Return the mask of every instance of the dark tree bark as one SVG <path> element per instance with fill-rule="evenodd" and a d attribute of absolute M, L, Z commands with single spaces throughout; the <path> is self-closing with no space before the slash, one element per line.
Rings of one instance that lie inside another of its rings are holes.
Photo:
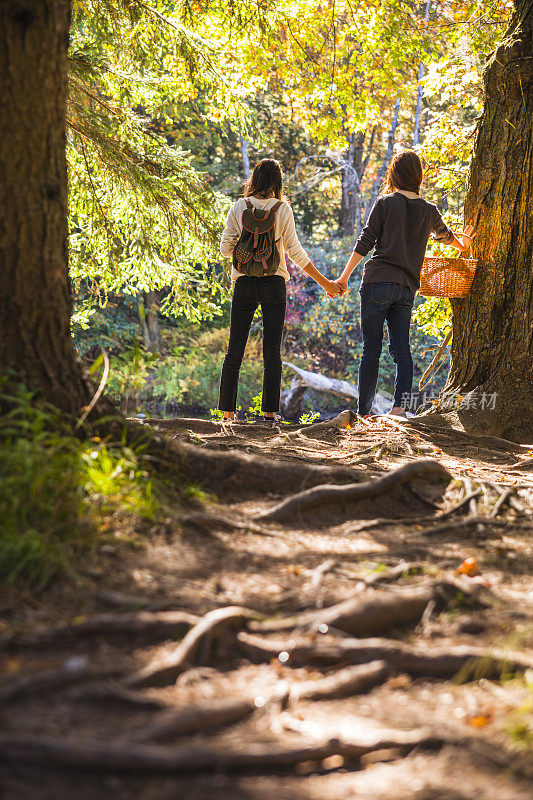
<path fill-rule="evenodd" d="M 398 125 L 399 110 L 400 104 L 399 94 L 396 99 L 390 128 L 388 136 L 388 140 L 387 149 L 382 163 L 377 172 L 375 179 L 373 183 L 369 201 L 366 207 L 364 221 L 365 225 L 380 192 L 381 186 L 393 154 L 396 130 Z"/>
<path fill-rule="evenodd" d="M 493 433 L 515 441 L 532 442 L 533 438 L 533 227 L 531 208 L 533 193 L 533 0 L 515 0 L 515 9 L 502 43 L 489 60 L 484 76 L 485 103 L 476 138 L 465 203 L 465 222 L 475 225 L 478 235 L 474 240 L 473 253 L 480 260 L 472 289 L 467 298 L 453 301 L 453 338 L 451 350 L 451 368 L 440 406 L 444 411 L 447 395 L 475 392 L 475 407 L 457 411 L 460 421 L 469 430 Z"/>
<path fill-rule="evenodd" d="M 70 332 L 71 298 L 67 259 L 67 180 L 65 150 L 65 106 L 67 86 L 67 53 L 70 0 L 4 0 L 0 5 L 0 271 L 2 278 L 2 301 L 0 305 L 0 372 L 15 371 L 29 388 L 41 390 L 46 399 L 68 412 L 77 413 L 90 396 L 75 355 Z"/>
<path fill-rule="evenodd" d="M 156 291 L 143 292 L 139 297 L 138 304 L 139 318 L 145 347 L 152 353 L 159 353 L 161 348 L 161 341 L 159 321 L 159 293 Z"/>
<path fill-rule="evenodd" d="M 366 155 L 364 153 L 364 148 L 366 136 L 365 132 L 351 133 L 348 139 L 348 148 L 344 155 L 346 165 L 342 172 L 342 190 L 338 232 L 339 236 L 352 236 L 354 232 L 358 233 L 361 227 L 361 214 L 362 206 L 361 183 L 371 154 L 376 128 L 374 127 L 371 133 Z"/>

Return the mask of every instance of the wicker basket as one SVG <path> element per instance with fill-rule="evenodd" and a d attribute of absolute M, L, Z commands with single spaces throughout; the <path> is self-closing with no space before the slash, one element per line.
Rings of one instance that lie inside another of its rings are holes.
<path fill-rule="evenodd" d="M 421 272 L 419 294 L 426 296 L 457 298 L 466 297 L 471 288 L 477 265 L 477 259 L 467 258 L 425 257 Z"/>

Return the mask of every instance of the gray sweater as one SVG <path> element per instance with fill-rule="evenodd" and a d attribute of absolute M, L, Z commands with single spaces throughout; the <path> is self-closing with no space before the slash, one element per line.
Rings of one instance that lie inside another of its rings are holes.
<path fill-rule="evenodd" d="M 444 222 L 437 207 L 422 198 L 409 198 L 399 192 L 379 197 L 373 207 L 367 222 L 354 247 L 354 251 L 365 257 L 374 246 L 374 254 L 365 264 L 361 283 L 392 282 L 408 286 L 414 294 L 420 286 L 420 274 L 430 233 L 437 240 L 445 244 L 451 244 L 455 235 Z"/>

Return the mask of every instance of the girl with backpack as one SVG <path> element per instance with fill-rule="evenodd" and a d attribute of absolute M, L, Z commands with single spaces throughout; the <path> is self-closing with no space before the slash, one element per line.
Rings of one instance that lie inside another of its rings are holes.
<path fill-rule="evenodd" d="M 383 327 L 386 320 L 389 333 L 389 351 L 396 365 L 396 371 L 393 406 L 389 414 L 406 417 L 405 402 L 412 397 L 413 364 L 409 340 L 409 332 L 414 296 L 420 285 L 420 274 L 429 236 L 446 245 L 450 245 L 463 252 L 469 249 L 473 226 L 468 226 L 461 239 L 445 224 L 437 207 L 419 196 L 423 175 L 423 167 L 419 157 L 414 151 L 405 151 L 394 155 L 385 177 L 385 193 L 377 199 L 366 224 L 355 245 L 353 253 L 337 283 L 343 294 L 347 288 L 350 275 L 360 261 L 375 247 L 372 257 L 365 264 L 360 289 L 363 350 L 359 368 L 359 390 L 358 413 L 362 416 L 369 416 L 376 390 L 383 335 Z"/>
<path fill-rule="evenodd" d="M 283 196 L 283 174 L 278 160 L 265 158 L 256 165 L 244 188 L 244 196 L 231 205 L 221 239 L 220 250 L 223 256 L 232 257 L 232 280 L 235 284 L 231 308 L 230 337 L 220 379 L 219 410 L 224 411 L 224 419 L 233 419 L 235 414 L 239 373 L 253 317 L 257 307 L 261 306 L 263 325 L 263 349 L 264 371 L 262 402 L 263 419 L 270 424 L 274 422 L 279 406 L 282 365 L 281 360 L 281 342 L 286 310 L 286 283 L 289 279 L 285 258 L 285 251 L 292 261 L 311 277 L 330 295 L 337 296 L 341 291 L 336 283 L 325 278 L 315 267 L 302 247 L 297 237 L 292 209 Z"/>

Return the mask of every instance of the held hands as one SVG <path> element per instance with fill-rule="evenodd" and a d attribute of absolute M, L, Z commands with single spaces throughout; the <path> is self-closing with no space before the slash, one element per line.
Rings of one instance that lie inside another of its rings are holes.
<path fill-rule="evenodd" d="M 326 292 L 329 297 L 335 297 L 342 296 L 343 292 L 336 281 L 329 281 L 329 279 L 324 287 Z"/>
<path fill-rule="evenodd" d="M 348 284 L 348 280 L 340 278 L 335 281 L 328 281 L 329 285 L 326 291 L 329 297 L 342 297 L 347 290 Z"/>

